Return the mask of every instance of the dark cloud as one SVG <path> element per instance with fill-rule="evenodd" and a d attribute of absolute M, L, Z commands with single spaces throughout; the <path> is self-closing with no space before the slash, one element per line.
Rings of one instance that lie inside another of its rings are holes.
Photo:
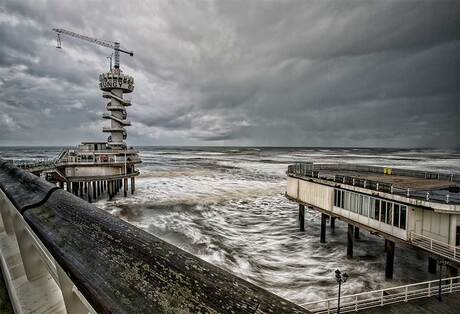
<path fill-rule="evenodd" d="M 64 28 L 95 37 L 120 41 L 126 47 L 135 51 L 134 58 L 122 55 L 122 69 L 135 78 L 135 92 L 131 95 L 134 105 L 127 110 L 133 125 L 128 132 L 130 145 L 211 145 L 378 146 L 457 146 L 460 133 L 460 1 L 450 1 L 319 1 L 147 1 L 138 3 L 109 1 L 0 1 L 0 145 L 69 145 L 84 140 L 105 138 L 100 129 L 104 122 L 100 117 L 106 106 L 97 85 L 98 74 L 107 71 L 109 50 L 63 36 L 63 49 L 55 50 L 53 27 Z"/>

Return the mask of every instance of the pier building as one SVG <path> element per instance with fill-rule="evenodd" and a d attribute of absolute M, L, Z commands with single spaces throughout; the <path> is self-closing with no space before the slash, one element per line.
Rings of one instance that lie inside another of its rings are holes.
<path fill-rule="evenodd" d="M 360 229 L 385 239 L 386 263 L 385 272 L 386 278 L 392 278 L 395 249 L 395 245 L 422 251 L 429 255 L 429 272 L 436 273 L 437 261 L 447 265 L 449 276 L 456 276 L 460 265 L 460 179 L 458 175 L 451 174 L 357 165 L 336 164 L 297 163 L 288 167 L 286 197 L 299 204 L 299 222 L 300 230 L 305 230 L 304 213 L 306 207 L 321 212 L 321 225 L 320 242 L 326 242 L 326 224 L 329 219 L 331 228 L 335 228 L 335 220 L 338 219 L 348 224 L 348 235 L 347 256 L 352 258 L 354 241 L 359 238 Z"/>

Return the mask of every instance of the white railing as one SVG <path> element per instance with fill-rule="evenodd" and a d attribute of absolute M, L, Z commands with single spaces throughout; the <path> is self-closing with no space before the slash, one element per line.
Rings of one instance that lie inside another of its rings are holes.
<path fill-rule="evenodd" d="M 340 310 L 342 312 L 350 312 L 392 304 L 422 298 L 438 295 L 439 291 L 439 280 L 424 282 L 389 288 L 362 293 L 342 296 Z M 337 297 L 323 300 L 301 304 L 299 305 L 314 313 L 335 313 L 337 310 Z M 460 291 L 460 276 L 446 278 L 441 280 L 441 293 L 446 294 Z"/>
<path fill-rule="evenodd" d="M 410 234 L 410 242 L 414 245 L 418 247 L 422 248 L 436 254 L 440 255 L 444 257 L 455 261 L 460 263 L 460 247 L 451 245 L 416 233 L 412 231 Z"/>

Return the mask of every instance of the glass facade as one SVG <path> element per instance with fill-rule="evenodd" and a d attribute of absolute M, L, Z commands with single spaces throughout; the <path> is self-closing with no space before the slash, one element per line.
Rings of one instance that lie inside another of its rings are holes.
<path fill-rule="evenodd" d="M 334 202 L 334 206 L 338 207 L 381 222 L 401 229 L 406 230 L 407 214 L 407 206 L 397 203 L 377 198 L 339 189 L 335 189 Z"/>

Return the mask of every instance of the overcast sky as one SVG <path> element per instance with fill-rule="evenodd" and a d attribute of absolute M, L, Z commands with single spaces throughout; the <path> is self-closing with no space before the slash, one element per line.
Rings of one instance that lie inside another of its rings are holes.
<path fill-rule="evenodd" d="M 128 143 L 132 145 L 215 145 L 445 147 L 460 146 L 460 1 L 435 0 L 425 1 L 323 1 L 254 1 L 119 1 L 80 1 L 0 0 L 0 145 L 74 145 L 83 140 L 105 140 L 107 135 L 100 130 L 110 122 L 101 118 L 106 103 L 98 87 L 98 74 L 108 70 L 109 49 L 67 37 L 62 38 L 63 49 L 56 49 L 54 26 L 94 37 L 118 41 L 126 48 L 135 52 L 134 58 L 122 54 L 121 69 L 135 78 L 135 91 L 127 96 L 134 104 L 128 108 L 128 117 L 134 124 L 128 128 Z"/>

